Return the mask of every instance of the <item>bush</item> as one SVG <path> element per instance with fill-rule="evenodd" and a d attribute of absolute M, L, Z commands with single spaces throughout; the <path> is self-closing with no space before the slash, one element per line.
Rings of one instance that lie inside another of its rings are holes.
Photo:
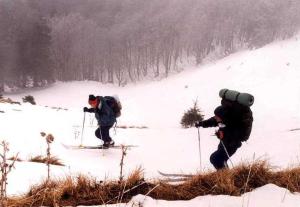
<path fill-rule="evenodd" d="M 27 102 L 33 104 L 31 105 L 36 105 L 36 103 L 33 96 L 29 95 L 27 96 L 26 96 L 23 98 L 22 99 L 25 104 Z"/>
<path fill-rule="evenodd" d="M 197 101 L 195 101 L 194 104 L 194 106 L 185 112 L 181 120 L 181 123 L 182 127 L 186 128 L 193 127 L 197 121 L 202 121 L 203 119 L 203 114 L 202 116 L 201 111 L 198 107 Z"/>

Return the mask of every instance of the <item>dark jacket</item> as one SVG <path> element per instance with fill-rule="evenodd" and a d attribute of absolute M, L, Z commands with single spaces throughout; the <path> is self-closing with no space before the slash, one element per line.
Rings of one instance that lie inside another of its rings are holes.
<path fill-rule="evenodd" d="M 216 134 L 220 131 L 223 133 L 223 141 L 227 143 L 240 142 L 245 141 L 249 138 L 252 128 L 252 124 L 253 120 L 252 113 L 251 109 L 248 107 L 235 102 L 228 101 L 223 99 L 220 106 L 216 108 L 214 112 L 215 116 L 207 120 L 203 121 L 203 128 L 210 127 L 215 127 L 219 125 L 219 130 Z M 221 122 L 217 122 L 216 115 L 221 119 Z M 219 124 L 225 124 L 223 126 Z"/>
<path fill-rule="evenodd" d="M 95 116 L 98 122 L 98 125 L 103 126 L 111 126 L 116 122 L 116 118 L 114 113 L 112 109 L 108 105 L 105 100 L 104 97 L 100 96 L 97 96 L 96 98 L 101 101 L 100 102 L 96 109 L 90 107 L 89 112 L 95 113 Z"/>

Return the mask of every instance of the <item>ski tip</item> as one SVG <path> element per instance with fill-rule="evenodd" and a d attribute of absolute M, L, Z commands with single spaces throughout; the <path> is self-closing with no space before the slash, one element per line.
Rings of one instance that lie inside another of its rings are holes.
<path fill-rule="evenodd" d="M 138 145 L 114 145 L 107 148 L 102 146 L 102 145 L 93 146 L 91 145 L 81 145 L 83 144 L 77 145 L 70 145 L 63 143 L 61 143 L 64 148 L 69 149 L 119 149 L 123 147 L 127 147 L 130 148 L 134 147 L 138 147 Z"/>

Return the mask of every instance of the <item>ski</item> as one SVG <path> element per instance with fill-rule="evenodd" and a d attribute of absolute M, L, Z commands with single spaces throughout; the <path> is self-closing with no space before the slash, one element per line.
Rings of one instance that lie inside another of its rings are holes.
<path fill-rule="evenodd" d="M 133 147 L 137 147 L 137 145 L 115 145 L 111 146 L 108 148 L 104 147 L 101 145 L 96 146 L 88 145 L 71 145 L 61 144 L 67 149 L 119 149 L 123 147 L 127 147 L 129 148 Z"/>
<path fill-rule="evenodd" d="M 300 130 L 300 128 L 294 128 L 292 129 L 288 130 L 290 131 L 296 131 Z"/>
<path fill-rule="evenodd" d="M 160 171 L 158 171 L 159 174 L 166 177 L 180 177 L 187 178 L 195 176 L 191 174 L 187 174 L 175 173 L 164 173 Z"/>
<path fill-rule="evenodd" d="M 172 182 L 184 182 L 188 180 L 190 178 L 186 177 L 183 177 L 179 178 L 171 178 L 161 179 L 160 181 L 169 183 Z"/>

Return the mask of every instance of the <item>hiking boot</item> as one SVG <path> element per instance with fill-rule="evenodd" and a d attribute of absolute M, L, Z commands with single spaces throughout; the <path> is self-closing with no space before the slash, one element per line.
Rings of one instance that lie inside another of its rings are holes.
<path fill-rule="evenodd" d="M 109 146 L 109 142 L 104 142 L 102 146 L 103 149 L 108 149 L 110 145 Z"/>
<path fill-rule="evenodd" d="M 103 149 L 106 149 L 112 146 L 114 146 L 115 143 L 112 139 L 111 141 L 105 142 L 104 143 L 102 146 L 103 146 Z"/>
<path fill-rule="evenodd" d="M 112 140 L 109 142 L 109 146 L 114 146 L 115 144 L 116 143 Z"/>

